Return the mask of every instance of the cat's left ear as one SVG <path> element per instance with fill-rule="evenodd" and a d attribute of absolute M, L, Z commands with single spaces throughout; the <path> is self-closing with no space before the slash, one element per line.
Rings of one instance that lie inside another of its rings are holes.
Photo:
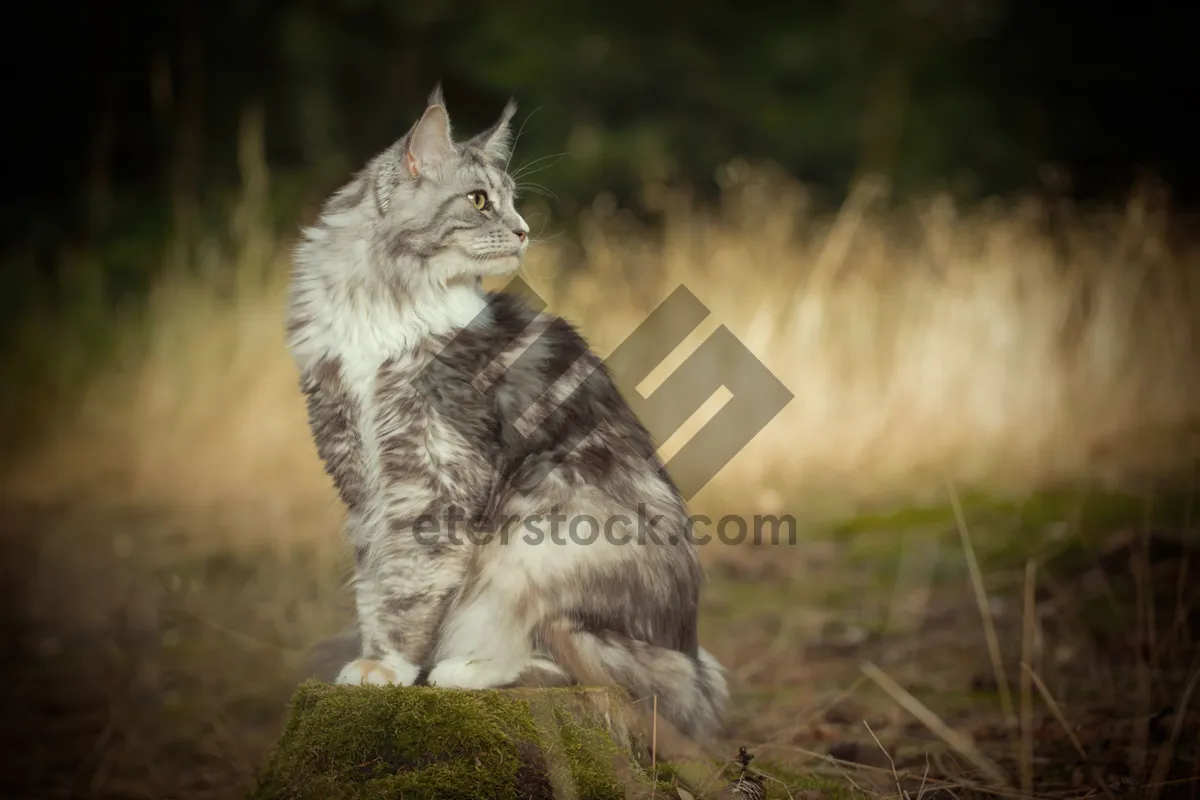
<path fill-rule="evenodd" d="M 515 99 L 510 99 L 504 108 L 498 121 L 489 128 L 471 139 L 469 144 L 483 152 L 490 160 L 501 163 L 506 164 L 512 152 L 513 138 L 510 125 L 511 121 L 517 110 L 517 104 Z"/>

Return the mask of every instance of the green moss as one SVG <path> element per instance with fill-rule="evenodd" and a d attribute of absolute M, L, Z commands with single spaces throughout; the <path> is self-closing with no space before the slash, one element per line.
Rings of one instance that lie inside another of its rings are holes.
<path fill-rule="evenodd" d="M 251 800 L 357 800 L 361 798 L 550 798 L 564 795 L 602 800 L 631 797 L 630 789 L 650 783 L 615 740 L 606 720 L 596 712 L 601 694 L 594 690 L 486 691 L 439 690 L 431 687 L 336 687 L 309 680 L 296 692 L 287 726 L 250 796 Z"/>

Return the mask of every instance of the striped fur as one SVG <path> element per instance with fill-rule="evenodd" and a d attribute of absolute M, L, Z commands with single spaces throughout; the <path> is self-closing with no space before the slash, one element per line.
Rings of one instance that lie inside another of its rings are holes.
<path fill-rule="evenodd" d="M 289 310 L 289 345 L 298 366 L 317 449 L 348 511 L 347 532 L 356 554 L 357 632 L 330 642 L 320 655 L 325 673 L 342 652 L 348 660 L 333 677 L 339 682 L 420 683 L 466 688 L 573 683 L 622 686 L 635 699 L 657 696 L 659 712 L 689 736 L 703 740 L 719 731 L 728 697 L 723 669 L 697 642 L 697 609 L 702 576 L 696 549 L 687 536 L 685 504 L 658 459 L 652 438 L 624 402 L 605 368 L 572 326 L 504 294 L 482 292 L 479 278 L 514 272 L 528 244 L 528 227 L 513 207 L 515 186 L 506 172 L 512 103 L 496 125 L 468 141 L 455 143 L 439 90 L 418 123 L 330 198 L 296 250 Z M 478 190 L 488 193 L 481 210 Z"/>

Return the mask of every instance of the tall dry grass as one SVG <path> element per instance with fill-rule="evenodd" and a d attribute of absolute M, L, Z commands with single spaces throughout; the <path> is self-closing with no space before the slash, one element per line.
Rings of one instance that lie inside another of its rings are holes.
<path fill-rule="evenodd" d="M 617 343 L 676 285 L 685 284 L 713 311 L 711 326 L 727 325 L 797 396 L 711 487 L 714 494 L 779 505 L 781 496 L 803 488 L 866 497 L 943 488 L 942 478 L 1015 490 L 1075 478 L 1118 480 L 1186 465 L 1198 451 L 1200 339 L 1200 247 L 1181 236 L 1156 187 L 1139 188 L 1124 208 L 1086 211 L 1032 195 L 962 213 L 944 196 L 901 210 L 885 210 L 882 183 L 865 181 L 836 216 L 810 215 L 805 189 L 777 172 L 736 163 L 723 171 L 723 202 L 716 213 L 699 212 L 681 192 L 657 197 L 667 219 L 662 238 L 641 235 L 607 207 L 587 217 L 583 245 L 589 269 L 554 285 L 543 281 L 555 307 L 580 322 L 603 352 Z"/>
<path fill-rule="evenodd" d="M 1200 250 L 1168 242 L 1169 215 L 1148 192 L 1132 197 L 1126 208 L 1085 212 L 1029 199 L 962 212 L 938 197 L 909 211 L 886 210 L 868 183 L 834 216 L 810 213 L 803 187 L 772 170 L 735 164 L 725 169 L 723 199 L 715 210 L 703 211 L 684 194 L 658 188 L 647 196 L 665 212 L 662 230 L 648 230 L 602 199 L 582 219 L 583 270 L 561 270 L 572 243 L 554 239 L 535 246 L 523 274 L 555 310 L 578 324 L 602 354 L 608 352 L 681 282 L 712 310 L 710 318 L 658 372 L 658 380 L 718 325 L 726 325 L 790 388 L 796 399 L 701 492 L 696 504 L 790 511 L 800 500 L 832 495 L 860 499 L 941 487 L 943 479 L 1020 489 L 1063 478 L 1114 475 L 1119 468 L 1164 469 L 1195 456 L 1194 424 L 1200 420 Z M 178 270 L 159 284 L 149 301 L 149 345 L 134 349 L 89 387 L 79 413 L 61 420 L 3 481 L 10 495 L 45 500 L 86 495 L 90 500 L 255 511 L 265 536 L 327 536 L 339 512 L 310 440 L 295 373 L 283 341 L 283 299 L 290 243 L 267 237 L 244 209 L 234 218 L 242 245 L 216 281 Z M 694 430 L 717 410 L 711 406 L 689 425 Z"/>

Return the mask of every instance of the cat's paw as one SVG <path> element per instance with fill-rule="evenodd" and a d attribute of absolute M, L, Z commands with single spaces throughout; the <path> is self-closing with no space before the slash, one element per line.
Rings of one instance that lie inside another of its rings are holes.
<path fill-rule="evenodd" d="M 498 670 L 491 659 L 450 658 L 440 662 L 429 672 L 428 681 L 429 685 L 443 688 L 484 689 L 503 685 L 511 681 L 515 676 L 509 671 Z"/>
<path fill-rule="evenodd" d="M 382 685 L 411 686 L 415 681 L 420 669 L 402 659 L 385 657 L 383 661 L 359 659 L 345 665 L 335 680 L 336 685 Z"/>

